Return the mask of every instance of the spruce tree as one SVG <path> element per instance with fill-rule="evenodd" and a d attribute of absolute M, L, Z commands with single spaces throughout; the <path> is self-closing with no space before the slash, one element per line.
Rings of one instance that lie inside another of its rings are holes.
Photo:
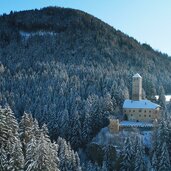
<path fill-rule="evenodd" d="M 170 161 L 169 157 L 169 153 L 168 152 L 166 143 L 164 141 L 162 148 L 162 152 L 159 158 L 160 159 L 159 164 L 159 166 L 158 171 L 170 171 L 171 169 Z"/>
<path fill-rule="evenodd" d="M 152 167 L 153 171 L 157 171 L 157 170 L 159 166 L 158 167 L 159 164 L 156 156 L 156 152 L 154 151 L 152 158 L 152 162 L 150 163 L 152 163 Z"/>
<path fill-rule="evenodd" d="M 123 151 L 121 155 L 122 155 L 122 157 L 121 170 L 124 171 L 131 170 L 132 166 L 132 156 L 133 158 L 132 153 L 132 148 L 130 140 L 130 138 L 126 138 L 125 142 L 124 143 Z"/>
<path fill-rule="evenodd" d="M 145 161 L 145 154 L 143 145 L 141 141 L 140 140 L 139 138 L 136 149 L 135 162 L 134 171 L 146 171 L 147 169 L 147 165 Z"/>

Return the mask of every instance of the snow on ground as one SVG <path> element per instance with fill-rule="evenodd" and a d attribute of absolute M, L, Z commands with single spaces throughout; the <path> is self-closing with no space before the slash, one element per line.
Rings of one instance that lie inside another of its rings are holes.
<path fill-rule="evenodd" d="M 151 141 L 152 143 L 152 132 L 151 130 L 141 131 L 137 128 L 129 130 L 124 129 L 118 132 L 114 133 L 110 132 L 109 128 L 107 127 L 106 127 L 102 129 L 101 130 L 97 135 L 97 136 L 93 138 L 92 142 L 95 143 L 102 145 L 105 145 L 110 144 L 116 147 L 122 147 L 124 143 L 126 137 L 130 137 L 135 138 L 135 136 L 139 136 L 142 140 L 143 144 L 147 147 L 151 147 L 152 146 Z"/>
<path fill-rule="evenodd" d="M 57 34 L 58 33 L 47 31 L 42 31 L 30 32 L 20 31 L 20 35 L 27 40 L 29 37 L 38 35 L 39 36 L 49 35 L 52 36 Z"/>
<path fill-rule="evenodd" d="M 152 143 L 152 131 L 142 131 L 141 136 L 142 134 L 143 142 L 147 147 L 151 147 L 152 145 L 151 141 Z"/>

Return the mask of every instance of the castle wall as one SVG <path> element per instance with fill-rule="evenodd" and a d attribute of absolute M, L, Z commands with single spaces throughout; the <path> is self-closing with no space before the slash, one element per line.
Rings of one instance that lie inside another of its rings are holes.
<path fill-rule="evenodd" d="M 124 109 L 123 113 L 126 114 L 126 115 L 128 119 L 128 120 L 135 121 L 152 121 L 156 119 L 158 119 L 156 120 L 160 119 L 160 109 L 158 108 L 156 109 Z"/>
<path fill-rule="evenodd" d="M 119 120 L 117 119 L 110 119 L 110 123 L 108 127 L 111 133 L 115 133 L 119 131 Z"/>

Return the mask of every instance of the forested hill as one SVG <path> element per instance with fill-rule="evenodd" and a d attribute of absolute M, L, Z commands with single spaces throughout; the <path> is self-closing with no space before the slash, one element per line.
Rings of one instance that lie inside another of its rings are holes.
<path fill-rule="evenodd" d="M 40 10 L 34 10 L 18 12 L 12 12 L 8 15 L 0 15 L 0 81 L 1 105 L 9 104 L 19 119 L 24 111 L 32 113 L 41 123 L 47 123 L 52 136 L 56 137 L 59 135 L 70 141 L 72 145 L 77 147 L 90 140 L 99 129 L 107 124 L 106 116 L 117 112 L 119 106 L 121 106 L 124 98 L 128 98 L 131 85 L 131 79 L 133 74 L 139 72 L 143 77 L 143 86 L 148 97 L 159 92 L 159 86 L 163 86 L 167 93 L 171 93 L 171 60 L 167 55 L 155 51 L 147 44 L 140 44 L 136 40 L 113 28 L 107 24 L 88 14 L 77 10 L 52 7 L 48 7 Z"/>
<path fill-rule="evenodd" d="M 113 28 L 107 24 L 88 14 L 77 10 L 61 8 L 50 7 L 39 10 L 24 11 L 13 13 L 12 11 L 10 15 L 4 15 L 0 17 L 0 43 L 3 48 L 1 51 L 1 61 L 5 64 L 9 58 L 9 56 L 14 59 L 13 68 L 17 67 L 16 63 L 24 63 L 24 68 L 29 67 L 34 63 L 31 62 L 42 61 L 46 62 L 57 61 L 65 64 L 76 65 L 92 69 L 97 72 L 101 72 L 103 78 L 107 76 L 112 82 L 117 77 L 124 77 L 125 83 L 129 87 L 128 77 L 132 76 L 133 73 L 138 72 L 144 77 L 151 79 L 157 85 L 163 84 L 165 90 L 171 92 L 171 59 L 168 59 L 167 55 L 154 51 L 149 45 L 139 43 L 134 39 Z M 46 35 L 42 36 L 33 36 L 26 42 L 21 41 L 24 34 L 29 35 L 28 33 L 37 33 L 41 31 Z M 17 42 L 17 49 L 14 51 L 13 49 Z M 54 33 L 54 35 L 50 37 L 50 33 Z"/>

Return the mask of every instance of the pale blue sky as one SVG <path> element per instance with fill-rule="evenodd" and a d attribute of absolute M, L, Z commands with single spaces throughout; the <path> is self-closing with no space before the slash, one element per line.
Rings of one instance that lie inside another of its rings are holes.
<path fill-rule="evenodd" d="M 151 45 L 155 49 L 167 53 L 171 56 L 171 0 L 110 0 L 0 0 L 0 14 L 8 13 L 12 10 L 17 11 L 29 9 L 40 8 L 48 6 L 53 6 L 68 7 L 82 10 L 91 14 L 111 25 L 115 28 L 120 30 L 132 37 L 143 43 L 147 43 Z"/>

